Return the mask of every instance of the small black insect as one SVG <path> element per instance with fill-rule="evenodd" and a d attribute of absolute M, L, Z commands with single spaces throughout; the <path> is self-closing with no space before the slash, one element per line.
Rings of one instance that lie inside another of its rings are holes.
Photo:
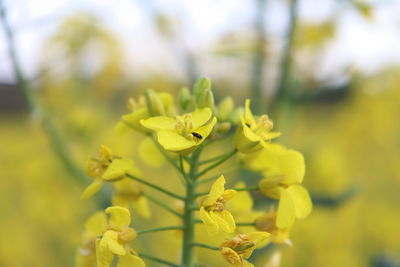
<path fill-rule="evenodd" d="M 250 124 L 248 123 L 246 123 L 246 126 L 250 128 Z"/>
<path fill-rule="evenodd" d="M 201 140 L 203 137 L 198 133 L 194 132 L 190 133 L 195 137 Z"/>

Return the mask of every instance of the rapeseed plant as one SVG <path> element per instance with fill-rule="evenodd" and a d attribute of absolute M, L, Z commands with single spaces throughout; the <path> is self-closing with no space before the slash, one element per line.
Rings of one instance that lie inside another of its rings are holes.
<path fill-rule="evenodd" d="M 201 78 L 194 84 L 192 92 L 187 88 L 182 89 L 176 106 L 172 95 L 148 90 L 138 102 L 129 99 L 130 114 L 123 115 L 118 127 L 132 130 L 145 136 L 144 143 L 138 149 L 139 153 L 151 167 L 167 163 L 179 172 L 179 180 L 185 188 L 185 194 L 180 194 L 162 186 L 155 184 L 140 171 L 133 160 L 116 156 L 107 146 L 101 146 L 99 158 L 89 160 L 88 173 L 95 181 L 84 190 L 83 198 L 87 198 L 99 191 L 105 182 L 111 182 L 114 189 L 112 197 L 113 206 L 90 217 L 85 227 L 82 246 L 77 255 L 77 266 L 109 266 L 115 261 L 118 266 L 145 266 L 144 259 L 170 266 L 193 267 L 203 263 L 196 255 L 196 247 L 213 251 L 219 251 L 230 266 L 253 266 L 248 259 L 256 248 L 268 249 L 271 244 L 290 244 L 289 233 L 296 218 L 306 218 L 313 208 L 307 190 L 301 185 L 305 172 L 304 158 L 300 153 L 271 142 L 281 134 L 272 130 L 274 122 L 266 115 L 254 116 L 250 107 L 250 100 L 246 100 L 244 108 L 235 106 L 231 98 L 226 98 L 216 106 L 211 86 L 211 81 L 206 78 Z M 175 238 L 181 239 L 181 259 L 179 264 L 134 250 L 130 247 L 130 243 L 144 234 L 175 230 Z M 215 176 L 205 177 L 209 172 L 218 170 L 217 168 L 230 159 L 235 159 L 238 166 L 242 166 L 262 175 L 257 186 L 246 187 L 246 178 L 239 182 L 231 189 L 225 189 L 226 181 L 223 170 Z M 149 218 L 152 212 L 148 203 L 149 200 L 180 219 L 174 221 L 176 225 L 137 230 L 131 227 L 130 209 L 133 214 Z M 202 151 L 212 149 L 223 140 L 229 140 L 229 151 L 208 159 Z M 263 205 L 262 210 L 255 210 L 253 198 L 249 191 L 254 191 L 272 200 L 277 199 L 277 203 L 273 201 Z M 158 195 L 147 193 L 146 186 L 176 200 L 168 203 L 159 199 Z M 211 236 L 215 240 L 222 240 L 217 246 L 197 241 L 211 240 Z M 198 192 L 208 183 L 212 183 L 207 192 Z"/>

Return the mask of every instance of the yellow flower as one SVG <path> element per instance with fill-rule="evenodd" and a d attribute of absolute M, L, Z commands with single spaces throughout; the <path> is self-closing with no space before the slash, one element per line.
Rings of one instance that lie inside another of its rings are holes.
<path fill-rule="evenodd" d="M 273 122 L 269 119 L 267 115 L 263 115 L 256 119 L 253 115 L 250 108 L 250 101 L 248 98 L 245 103 L 245 109 L 244 114 L 241 115 L 241 124 L 238 128 L 235 135 L 234 140 L 234 145 L 240 152 L 245 153 L 249 153 L 257 151 L 261 149 L 265 145 L 272 139 L 280 136 L 280 132 L 271 132 L 273 126 Z"/>
<path fill-rule="evenodd" d="M 212 116 L 212 111 L 208 108 L 201 109 L 196 109 L 194 112 L 175 117 L 175 118 L 163 116 L 152 117 L 141 121 L 143 126 L 156 132 L 158 141 L 166 150 L 183 153 L 190 153 L 209 136 L 216 122 L 216 118 Z"/>
<path fill-rule="evenodd" d="M 232 200 L 226 203 L 226 207 L 232 214 L 236 221 L 247 222 L 251 222 L 255 220 L 255 219 L 263 214 L 263 212 L 254 210 L 253 207 L 253 199 L 248 191 L 239 191 Z M 238 226 L 235 233 L 239 233 L 248 232 L 254 230 L 254 226 Z M 233 187 L 238 188 L 244 188 L 246 183 L 240 182 Z"/>
<path fill-rule="evenodd" d="M 90 197 L 100 190 L 105 180 L 106 181 L 115 181 L 121 179 L 129 172 L 137 172 L 134 164 L 132 160 L 128 159 L 122 159 L 112 154 L 111 150 L 107 147 L 103 145 L 100 149 L 99 159 L 89 159 L 87 166 L 87 171 L 89 176 L 95 180 L 87 187 L 85 189 L 80 198 L 86 199 Z"/>
<path fill-rule="evenodd" d="M 106 220 L 103 212 L 97 212 L 88 219 L 85 223 L 85 230 L 82 236 L 82 245 L 78 250 L 75 259 L 75 267 L 91 267 L 96 265 L 96 257 L 95 244 L 97 236 L 102 234 L 102 229 L 105 229 Z"/>
<path fill-rule="evenodd" d="M 296 218 L 304 218 L 308 216 L 312 209 L 312 203 L 308 192 L 304 187 L 300 185 L 304 177 L 305 171 L 304 157 L 299 152 L 285 148 L 276 144 L 270 144 L 259 152 L 248 161 L 247 166 L 254 170 L 262 171 L 266 177 L 260 181 L 259 186 L 262 193 L 270 198 L 279 199 L 279 203 L 277 213 L 277 221 L 276 223 L 279 228 L 287 228 L 291 226 Z"/>
<path fill-rule="evenodd" d="M 142 96 L 138 102 L 131 98 L 128 103 L 128 109 L 131 110 L 131 113 L 122 116 L 122 122 L 117 125 L 117 127 L 122 128 L 127 126 L 131 128 L 140 132 L 147 133 L 150 131 L 141 125 L 140 121 L 149 118 L 153 116 L 163 115 L 167 115 L 171 116 L 175 114 L 174 103 L 172 94 L 166 93 L 155 93 L 151 91 L 148 95 L 148 103 L 146 103 L 146 99 Z"/>
<path fill-rule="evenodd" d="M 225 190 L 224 187 L 225 181 L 224 176 L 221 175 L 212 186 L 209 194 L 202 199 L 201 203 L 200 212 L 200 216 L 207 230 L 210 235 L 214 235 L 218 233 L 220 229 L 228 233 L 233 233 L 236 227 L 235 221 L 232 215 L 229 211 L 225 209 L 225 203 L 233 197 L 234 197 L 237 192 L 234 190 Z"/>
<path fill-rule="evenodd" d="M 114 183 L 114 186 L 116 190 L 115 194 L 112 200 L 113 205 L 121 206 L 127 208 L 132 207 L 137 213 L 146 218 L 150 218 L 150 210 L 147 198 L 143 194 L 140 184 L 130 179 L 126 178 L 121 180 Z"/>
<path fill-rule="evenodd" d="M 277 215 L 276 211 L 272 210 L 271 211 L 267 213 L 262 215 L 255 220 L 256 229 L 262 231 L 268 232 L 272 235 L 271 236 L 270 238 L 273 243 L 281 244 L 285 243 L 286 244 L 291 245 L 291 241 L 289 240 L 289 236 L 290 228 L 279 228 L 276 224 L 276 219 Z"/>
<path fill-rule="evenodd" d="M 85 240 L 90 240 L 90 251 L 81 249 L 79 253 L 82 255 L 86 255 L 95 251 L 97 267 L 109 267 L 113 260 L 114 256 L 118 256 L 118 267 L 145 267 L 144 263 L 129 246 L 129 243 L 136 239 L 137 235 L 136 231 L 132 228 L 129 227 L 131 220 L 129 211 L 125 208 L 117 206 L 106 208 L 105 212 L 99 212 L 89 218 L 85 225 Z M 93 266 L 93 261 L 91 265 L 79 265 L 82 266 Z M 105 218 L 107 213 L 109 215 L 109 219 Z M 77 261 L 78 263 L 84 261 Z"/>
<path fill-rule="evenodd" d="M 240 234 L 225 242 L 220 246 L 220 250 L 225 259 L 228 261 L 231 266 L 238 267 L 250 267 L 254 265 L 245 260 L 248 259 L 251 255 L 255 248 L 256 249 L 259 244 L 265 243 L 270 236 L 270 234 L 266 232 L 253 232 L 248 234 Z"/>

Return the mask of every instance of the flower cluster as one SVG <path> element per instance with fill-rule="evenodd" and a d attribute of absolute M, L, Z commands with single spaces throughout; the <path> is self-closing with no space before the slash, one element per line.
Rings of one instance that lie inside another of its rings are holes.
<path fill-rule="evenodd" d="M 114 206 L 92 216 L 86 223 L 82 246 L 77 255 L 78 266 L 110 266 L 115 257 L 119 266 L 145 266 L 142 258 L 172 266 L 181 266 L 192 267 L 206 259 L 196 258 L 196 246 L 218 251 L 230 266 L 254 266 L 247 260 L 256 248 L 265 250 L 269 248 L 268 244 L 290 244 L 289 233 L 296 218 L 301 219 L 306 217 L 311 213 L 312 206 L 309 194 L 301 184 L 305 174 L 304 157 L 298 152 L 273 142 L 281 133 L 273 131 L 273 122 L 267 115 L 255 116 L 251 111 L 250 100 L 246 100 L 244 107 L 235 107 L 233 100 L 229 97 L 222 99 L 219 104 L 215 104 L 210 79 L 200 78 L 194 85 L 192 91 L 185 87 L 181 89 L 177 101 L 169 93 L 157 93 L 150 89 L 137 101 L 129 100 L 130 113 L 122 116 L 122 120 L 118 124 L 118 129 L 123 130 L 131 129 L 143 136 L 147 151 L 151 152 L 146 161 L 159 161 L 160 156 L 178 172 L 185 191 L 173 191 L 155 183 L 140 171 L 132 160 L 114 155 L 108 147 L 101 145 L 99 158 L 88 161 L 88 175 L 95 180 L 83 191 L 82 198 L 86 199 L 99 191 L 104 195 L 109 194 L 100 190 L 106 181 L 113 185 L 112 201 Z M 180 231 L 176 238 L 182 238 L 181 257 L 180 265 L 143 253 L 136 253 L 129 244 L 137 238 L 139 244 L 141 234 L 171 230 Z M 173 215 L 179 217 L 178 225 L 159 227 L 137 231 L 130 227 L 130 211 L 149 219 L 151 215 L 149 200 Z M 219 167 L 227 161 L 236 160 L 235 168 L 242 167 L 259 174 L 252 178 L 236 177 L 242 179 L 231 189 L 225 189 L 226 183 L 232 186 L 233 178 L 226 179 L 228 170 Z M 153 190 L 179 201 L 179 210 L 172 208 L 172 204 L 159 199 Z M 196 242 L 205 235 L 221 240 L 217 246 Z M 254 191 L 260 201 L 255 210 L 253 198 L 249 191 Z M 213 182 L 209 191 L 200 190 L 209 182 Z M 215 176 L 205 177 L 209 172 L 215 172 Z M 152 194 L 146 191 L 146 187 L 153 189 Z M 260 173 L 263 178 L 254 183 Z M 221 154 L 216 153 L 221 149 L 220 142 L 223 146 Z M 207 155 L 211 153 L 218 155 L 213 157 Z M 151 166 L 158 166 L 158 162 L 154 162 Z"/>

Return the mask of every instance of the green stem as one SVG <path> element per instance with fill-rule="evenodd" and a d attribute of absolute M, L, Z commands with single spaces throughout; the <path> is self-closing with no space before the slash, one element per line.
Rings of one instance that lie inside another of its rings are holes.
<path fill-rule="evenodd" d="M 283 49 L 283 53 L 280 68 L 280 76 L 277 84 L 275 100 L 272 106 L 273 111 L 279 107 L 285 102 L 288 95 L 289 88 L 290 84 L 291 74 L 291 65 L 292 61 L 291 59 L 294 37 L 296 29 L 297 24 L 298 8 L 298 0 L 291 0 L 289 5 L 289 24 L 286 37 L 286 43 Z M 276 122 L 276 119 L 273 121 Z"/>
<path fill-rule="evenodd" d="M 255 223 L 253 222 L 238 222 L 237 221 L 236 226 L 255 226 Z"/>
<path fill-rule="evenodd" d="M 195 182 L 198 165 L 198 160 L 202 149 L 201 147 L 192 154 L 191 161 L 191 166 L 190 171 L 188 177 L 191 182 L 186 184 L 186 194 L 184 211 L 183 220 L 184 226 L 184 230 L 182 244 L 182 258 L 181 262 L 182 266 L 189 267 L 194 267 L 194 251 L 192 245 L 194 241 L 195 227 L 195 215 L 192 209 L 196 203 L 195 190 L 196 192 L 196 184 Z"/>
<path fill-rule="evenodd" d="M 226 155 L 227 154 L 222 154 L 224 155 L 221 155 L 205 160 L 199 162 L 199 165 L 202 165 L 210 163 L 225 157 Z"/>
<path fill-rule="evenodd" d="M 162 227 L 150 229 L 139 231 L 137 232 L 138 234 L 151 233 L 163 231 L 177 230 L 181 230 L 184 228 L 181 226 L 165 226 L 167 227 Z"/>
<path fill-rule="evenodd" d="M 195 176 L 195 178 L 197 178 L 202 176 L 208 172 L 221 164 L 232 157 L 234 155 L 238 152 L 237 151 L 236 149 L 231 152 L 227 154 L 222 158 L 202 171 Z"/>
<path fill-rule="evenodd" d="M 212 250 L 220 250 L 220 248 L 219 247 L 211 246 L 206 244 L 200 243 L 193 243 L 190 245 L 195 246 L 205 248 Z"/>
<path fill-rule="evenodd" d="M 242 191 L 258 191 L 260 190 L 259 186 L 255 186 L 253 187 L 237 188 L 233 188 L 233 190 L 235 190 L 239 192 Z"/>
<path fill-rule="evenodd" d="M 242 191 L 259 191 L 259 187 L 258 186 L 254 186 L 254 187 L 237 188 L 231 188 L 234 190 L 239 192 Z M 209 192 L 203 192 L 195 194 L 196 197 L 199 197 L 209 194 Z"/>
<path fill-rule="evenodd" d="M 77 182 L 83 185 L 88 181 L 87 177 L 84 172 L 80 169 L 72 159 L 68 147 L 64 142 L 60 134 L 50 119 L 34 98 L 32 87 L 28 80 L 24 76 L 18 57 L 13 33 L 7 19 L 7 15 L 2 1 L 0 0 L 0 18 L 5 37 L 8 47 L 8 52 L 12 65 L 16 81 L 18 86 L 21 90 L 28 105 L 30 111 L 38 116 L 52 148 L 61 161 L 67 171 L 75 178 Z"/>
<path fill-rule="evenodd" d="M 152 138 L 153 141 L 156 146 L 160 152 L 169 163 L 176 169 L 180 172 L 180 169 L 176 162 L 172 159 L 171 159 L 164 149 L 157 141 L 157 140 L 154 139 L 156 138 Z"/>
<path fill-rule="evenodd" d="M 197 184 L 201 184 L 213 181 L 221 176 L 221 174 L 219 174 L 217 175 L 211 176 L 211 177 L 196 181 Z M 224 175 L 231 173 L 238 170 L 238 168 L 233 168 L 223 172 Z"/>
<path fill-rule="evenodd" d="M 186 183 L 190 183 L 192 182 L 188 176 L 187 175 L 184 169 L 183 157 L 181 154 L 179 157 L 180 169 L 180 171 Z"/>
<path fill-rule="evenodd" d="M 150 187 L 170 196 L 180 200 L 184 200 L 185 198 L 174 193 L 169 191 L 168 190 L 141 179 L 130 174 L 126 174 L 126 176 L 132 179 Z"/>
<path fill-rule="evenodd" d="M 182 214 L 181 214 L 170 207 L 163 202 L 154 197 L 149 194 L 144 193 L 144 194 L 150 201 L 159 206 L 163 208 L 173 214 L 181 218 L 182 218 Z"/>
<path fill-rule="evenodd" d="M 158 258 L 147 254 L 142 253 L 138 253 L 139 256 L 143 258 L 146 258 L 155 262 L 157 262 L 168 266 L 177 267 L 183 267 L 177 264 L 173 263 L 172 263 L 168 261 L 161 259 Z"/>

